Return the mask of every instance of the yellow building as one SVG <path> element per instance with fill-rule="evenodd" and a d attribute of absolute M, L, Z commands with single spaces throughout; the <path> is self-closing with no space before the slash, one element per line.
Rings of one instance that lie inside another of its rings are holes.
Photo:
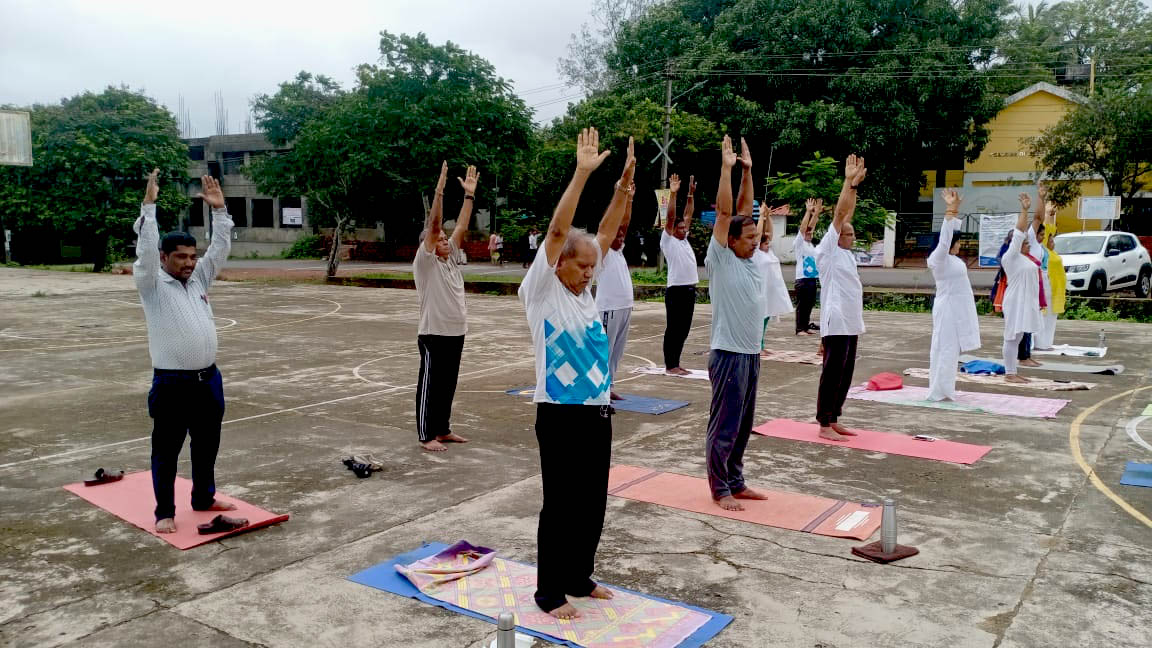
<path fill-rule="evenodd" d="M 945 180 L 946 187 L 980 187 L 1021 185 L 1033 185 L 1036 177 L 1038 159 L 1028 153 L 1024 140 L 1038 136 L 1046 129 L 1056 124 L 1070 110 L 1088 100 L 1083 96 L 1041 81 L 1006 98 L 1003 109 L 988 123 L 989 139 L 979 158 L 974 162 L 966 163 L 963 170 L 948 170 Z M 1100 229 L 1107 222 L 1095 221 L 1080 221 L 1077 215 L 1078 203 L 1074 203 L 1057 211 L 1057 229 L 1063 232 Z M 1104 183 L 1101 178 L 1081 181 L 1081 195 L 1086 196 L 1104 196 Z M 931 201 L 936 184 L 936 171 L 926 171 L 925 176 L 926 182 L 921 191 L 921 199 Z"/>

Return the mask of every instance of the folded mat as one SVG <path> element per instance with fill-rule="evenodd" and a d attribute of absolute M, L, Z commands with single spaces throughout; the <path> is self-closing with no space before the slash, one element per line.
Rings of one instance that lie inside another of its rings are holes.
<path fill-rule="evenodd" d="M 1060 356 L 1083 357 L 1103 357 L 1107 354 L 1108 347 L 1098 347 L 1078 346 L 1064 344 L 1054 345 L 1051 350 L 1041 350 L 1033 348 L 1032 355 L 1049 355 Z"/>
<path fill-rule="evenodd" d="M 881 515 L 879 507 L 781 491 L 756 490 L 769 496 L 767 500 L 741 500 L 745 511 L 731 511 L 723 509 L 714 502 L 706 479 L 673 473 L 664 473 L 646 468 L 617 464 L 610 471 L 609 495 L 747 522 L 822 535 L 865 540 L 879 528 Z"/>
<path fill-rule="evenodd" d="M 848 393 L 848 398 L 899 405 L 906 405 L 959 411 L 984 413 L 1035 418 L 1054 418 L 1062 408 L 1071 401 L 1066 400 L 984 392 L 956 392 L 955 399 L 948 401 L 928 401 L 929 388 L 906 385 L 899 390 L 873 391 L 861 386 L 851 388 Z"/>
<path fill-rule="evenodd" d="M 979 384 L 1050 391 L 1072 391 L 1087 390 L 1096 387 L 1096 383 L 1073 381 L 1061 381 L 1030 377 L 1028 383 L 1007 383 L 1003 375 L 977 375 L 957 372 L 957 381 Z M 922 368 L 908 368 L 903 373 L 907 376 L 925 379 L 930 379 L 930 370 Z"/>
<path fill-rule="evenodd" d="M 963 464 L 973 464 L 991 450 L 990 446 L 975 445 L 939 439 L 932 441 L 916 439 L 909 435 L 852 429 L 859 435 L 848 441 L 833 441 L 819 437 L 819 424 L 807 423 L 786 419 L 775 419 L 752 429 L 755 433 L 765 436 L 802 441 L 806 441 L 841 447 Z"/>
<path fill-rule="evenodd" d="M 618 647 L 661 646 L 665 647 L 696 648 L 714 637 L 733 620 L 731 616 L 611 586 L 616 595 L 612 600 L 584 598 L 571 601 L 585 616 L 580 619 L 560 621 L 538 609 L 533 598 L 536 582 L 536 567 L 497 558 L 483 571 L 423 592 L 397 570 L 396 566 L 408 566 L 441 553 L 450 547 L 442 542 L 428 544 L 348 577 L 351 581 L 493 623 L 501 612 L 514 612 L 519 631 L 567 646 Z"/>
<path fill-rule="evenodd" d="M 1139 463 L 1131 461 L 1127 462 L 1125 471 L 1120 481 L 1121 485 L 1126 485 L 1146 487 L 1152 487 L 1152 464 Z"/>
<path fill-rule="evenodd" d="M 816 365 L 822 365 L 822 354 L 810 351 L 788 350 L 765 350 L 761 352 L 761 359 L 779 362 L 798 363 Z"/>
<path fill-rule="evenodd" d="M 614 400 L 610 402 L 616 410 L 655 415 L 659 415 L 688 406 L 690 402 L 649 397 L 632 394 L 621 394 L 623 400 Z M 513 395 L 526 396 L 530 397 L 534 395 L 535 387 L 524 387 L 506 390 L 506 394 Z"/>
<path fill-rule="evenodd" d="M 276 514 L 218 492 L 215 497 L 218 501 L 234 503 L 237 510 L 223 512 L 227 517 L 246 518 L 249 526 L 217 534 L 203 535 L 198 534 L 197 524 L 210 522 L 221 511 L 194 511 L 187 507 L 191 497 L 192 481 L 179 477 L 175 479 L 176 532 L 168 534 L 156 533 L 154 529 L 156 520 L 154 515 L 155 503 L 150 470 L 125 475 L 122 480 L 96 486 L 87 487 L 81 482 L 66 485 L 62 487 L 99 507 L 182 550 L 208 543 L 223 538 L 289 520 L 289 514 Z"/>
<path fill-rule="evenodd" d="M 1019 367 L 1024 369 L 1080 373 L 1086 373 L 1108 375 L 1118 375 L 1124 371 L 1124 365 L 1092 365 L 1069 363 L 1053 362 L 1044 359 L 1039 367 Z M 976 360 L 990 362 L 998 362 L 997 359 L 979 357 L 968 355 L 960 355 L 959 362 L 964 363 Z"/>
<path fill-rule="evenodd" d="M 630 372 L 635 374 L 658 375 L 679 378 L 685 378 L 701 380 L 709 380 L 708 372 L 705 370 L 699 370 L 695 369 L 689 370 L 689 375 L 681 375 L 667 374 L 665 368 L 654 366 L 647 366 L 643 367 L 637 367 Z"/>

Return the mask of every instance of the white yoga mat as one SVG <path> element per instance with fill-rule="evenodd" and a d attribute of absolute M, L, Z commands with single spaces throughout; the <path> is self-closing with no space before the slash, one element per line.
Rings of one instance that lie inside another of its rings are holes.
<path fill-rule="evenodd" d="M 1091 365 L 1055 362 L 1044 360 L 1039 367 L 1031 367 L 1021 366 L 1020 369 L 1083 373 L 1110 375 L 1118 375 L 1124 371 L 1124 365 Z M 968 355 L 961 355 L 958 362 L 965 363 L 976 360 L 1001 364 L 1003 359 L 995 358 L 985 358 Z"/>
<path fill-rule="evenodd" d="M 1108 347 L 1092 347 L 1061 344 L 1062 345 L 1056 345 L 1050 350 L 1045 350 L 1033 349 L 1031 354 L 1036 355 L 1070 356 L 1071 357 L 1103 357 L 1107 354 Z"/>
<path fill-rule="evenodd" d="M 667 374 L 665 368 L 656 366 L 648 366 L 635 368 L 630 372 L 636 374 L 657 375 L 678 378 L 684 378 L 702 380 L 709 380 L 708 372 L 705 370 L 698 370 L 694 369 L 690 370 L 688 375 L 681 375 Z"/>

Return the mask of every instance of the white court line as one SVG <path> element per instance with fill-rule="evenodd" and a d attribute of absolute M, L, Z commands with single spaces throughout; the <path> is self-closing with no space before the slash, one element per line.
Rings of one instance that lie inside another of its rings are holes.
<path fill-rule="evenodd" d="M 1126 430 L 1129 436 L 1139 445 L 1152 452 L 1152 446 L 1145 442 L 1139 434 L 1137 428 L 1141 423 L 1151 418 L 1147 416 L 1140 416 L 1130 420 L 1126 425 Z"/>

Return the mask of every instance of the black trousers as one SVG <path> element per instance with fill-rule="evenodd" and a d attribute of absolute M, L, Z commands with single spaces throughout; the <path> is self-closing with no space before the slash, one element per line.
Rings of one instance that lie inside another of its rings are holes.
<path fill-rule="evenodd" d="M 1017 360 L 1026 360 L 1031 358 L 1032 337 L 1032 333 L 1024 333 L 1021 342 L 1019 343 Z"/>
<path fill-rule="evenodd" d="M 551 611 L 567 602 L 565 595 L 587 597 L 597 585 L 591 578 L 595 567 L 595 556 L 603 527 L 607 497 L 611 452 L 612 429 L 608 406 L 588 405 L 563 405 L 537 403 L 536 435 L 539 445 L 543 490 L 543 505 L 540 513 L 538 532 L 538 578 L 535 601 L 543 611 Z"/>
<path fill-rule="evenodd" d="M 747 490 L 743 475 L 743 457 L 754 422 L 756 393 L 760 366 L 759 354 L 745 354 L 713 349 L 710 354 L 708 368 L 712 391 L 706 446 L 706 459 L 709 484 L 714 500 Z"/>
<path fill-rule="evenodd" d="M 796 309 L 796 323 L 795 328 L 796 332 L 808 331 L 810 322 L 811 313 L 818 298 L 819 292 L 818 280 L 814 278 L 803 278 L 795 280 L 795 289 L 797 302 Z"/>
<path fill-rule="evenodd" d="M 823 364 L 819 385 L 816 419 L 822 427 L 837 421 L 842 414 L 842 408 L 851 385 L 857 351 L 858 335 L 826 335 L 822 339 L 824 349 Z"/>
<path fill-rule="evenodd" d="M 666 327 L 663 344 L 663 351 L 666 369 L 670 369 L 680 367 L 681 356 L 685 342 L 691 328 L 696 298 L 696 285 L 667 286 L 665 294 L 666 320 Z"/>
<path fill-rule="evenodd" d="M 153 383 L 148 396 L 148 412 L 154 423 L 152 435 L 151 471 L 156 507 L 154 513 L 157 520 L 173 518 L 175 514 L 174 485 L 177 473 L 177 463 L 186 436 L 190 438 L 191 469 L 193 486 L 191 496 L 191 508 L 195 510 L 208 510 L 215 501 L 214 464 L 218 453 L 222 420 L 225 408 L 221 374 L 213 364 L 204 370 L 188 371 L 154 369 Z"/>
<path fill-rule="evenodd" d="M 450 424 L 451 411 L 458 379 L 460 363 L 465 336 L 418 335 L 420 366 L 416 391 L 416 412 L 418 439 L 422 444 L 451 433 Z"/>

